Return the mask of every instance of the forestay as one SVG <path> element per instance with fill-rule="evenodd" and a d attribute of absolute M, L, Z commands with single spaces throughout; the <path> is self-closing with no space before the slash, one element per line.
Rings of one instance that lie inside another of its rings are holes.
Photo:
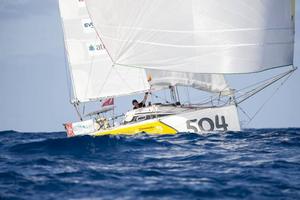
<path fill-rule="evenodd" d="M 69 66 L 73 86 L 74 96 L 74 100 L 82 102 L 94 100 L 101 98 L 115 96 L 125 95 L 150 89 L 147 80 L 146 74 L 144 69 L 140 69 L 121 66 L 112 66 L 112 62 L 107 53 L 103 44 L 102 44 L 95 31 L 86 9 L 86 3 L 82 0 L 59 0 L 60 11 L 63 23 L 66 49 L 68 56 Z"/>
<path fill-rule="evenodd" d="M 289 65 L 293 63 L 294 34 L 291 7 L 291 0 L 86 0 L 88 11 L 101 38 L 114 62 L 126 66 L 173 71 L 200 73 L 245 73 L 256 72 L 276 67 Z"/>

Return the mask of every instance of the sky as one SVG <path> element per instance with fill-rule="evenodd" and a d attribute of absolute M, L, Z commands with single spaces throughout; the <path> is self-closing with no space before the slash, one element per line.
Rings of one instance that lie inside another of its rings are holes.
<path fill-rule="evenodd" d="M 65 122 L 78 120 L 76 113 L 69 101 L 69 90 L 67 82 L 66 65 L 66 61 L 64 50 L 63 34 L 59 14 L 57 0 L 0 0 L 0 117 L 0 130 L 13 130 L 27 132 L 43 132 L 62 131 Z M 246 128 L 257 128 L 300 127 L 300 68 L 293 75 L 270 100 Z M 250 84 L 256 81 L 264 79 L 285 69 L 278 69 L 256 74 L 226 77 L 231 85 L 238 86 Z M 249 114 L 254 114 L 265 101 L 271 95 L 275 88 L 273 87 L 246 102 L 241 105 Z M 300 50 L 299 42 L 300 36 L 300 5 L 296 6 L 296 34 L 295 55 L 294 65 L 300 67 L 300 60 L 299 56 Z M 142 99 L 143 94 L 132 97 L 124 97 L 116 99 L 116 103 L 121 112 L 131 109 L 131 101 L 133 98 Z M 190 95 L 195 99 L 199 98 L 199 92 L 192 91 Z M 243 120 L 243 115 L 241 112 L 241 119 Z"/>

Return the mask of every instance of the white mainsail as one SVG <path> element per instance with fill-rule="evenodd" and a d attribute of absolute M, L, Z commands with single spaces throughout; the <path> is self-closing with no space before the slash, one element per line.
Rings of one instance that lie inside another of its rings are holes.
<path fill-rule="evenodd" d="M 69 66 L 73 87 L 75 101 L 85 102 L 102 98 L 115 96 L 126 95 L 147 90 L 150 88 L 149 84 L 147 81 L 145 70 L 136 68 L 121 66 L 114 66 L 102 43 L 99 39 L 95 31 L 92 23 L 87 12 L 86 6 L 84 0 L 59 0 L 59 4 L 64 30 L 64 36 L 66 49 L 68 56 Z"/>
<path fill-rule="evenodd" d="M 211 74 L 200 74 L 184 72 L 179 72 L 167 71 L 147 69 L 146 72 L 148 76 L 148 79 L 150 79 L 149 83 L 151 84 L 151 89 L 154 90 L 159 90 L 168 88 L 170 86 L 188 86 L 204 91 L 217 93 L 222 92 L 227 92 L 231 89 L 230 88 L 225 79 L 223 75 Z"/>
<path fill-rule="evenodd" d="M 198 73 L 245 73 L 256 72 L 276 67 L 291 65 L 293 61 L 294 33 L 291 8 L 293 0 L 121 0 L 86 0 L 88 11 L 100 36 L 112 58 L 113 62 L 121 65 L 128 66 L 171 71 Z"/>

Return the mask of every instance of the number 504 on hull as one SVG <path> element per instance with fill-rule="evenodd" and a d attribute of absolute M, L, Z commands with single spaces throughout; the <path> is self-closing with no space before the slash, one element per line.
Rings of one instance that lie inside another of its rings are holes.
<path fill-rule="evenodd" d="M 201 109 L 171 116 L 167 117 L 168 118 L 161 119 L 162 122 L 174 128 L 180 132 L 199 132 L 224 131 L 240 131 L 240 125 L 236 105 L 230 105 L 228 106 L 220 107 L 216 107 Z"/>

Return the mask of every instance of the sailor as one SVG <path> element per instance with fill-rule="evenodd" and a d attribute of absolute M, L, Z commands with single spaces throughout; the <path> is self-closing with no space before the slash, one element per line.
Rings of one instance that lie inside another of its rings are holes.
<path fill-rule="evenodd" d="M 148 96 L 148 92 L 146 92 L 144 98 L 140 103 L 135 99 L 132 101 L 133 107 L 134 105 L 133 109 L 137 109 L 140 108 L 145 107 L 145 104 L 147 100 Z"/>

